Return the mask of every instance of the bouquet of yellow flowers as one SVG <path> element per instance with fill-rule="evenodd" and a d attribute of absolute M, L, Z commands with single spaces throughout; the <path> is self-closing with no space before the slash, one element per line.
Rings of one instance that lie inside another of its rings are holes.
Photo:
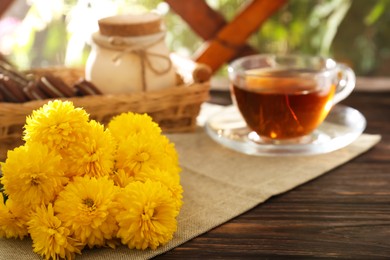
<path fill-rule="evenodd" d="M 55 100 L 32 112 L 31 116 L 27 117 L 23 135 L 24 145 L 7 152 L 7 160 L 1 164 L 2 176 L 0 180 L 3 187 L 0 203 L 0 237 L 21 239 L 30 236 L 32 240 L 33 251 L 46 259 L 73 259 L 85 247 L 109 247 L 113 248 L 122 243 L 132 249 L 156 248 L 172 239 L 177 227 L 177 217 L 181 208 L 183 191 L 180 181 L 180 170 L 177 153 L 173 144 L 162 134 L 159 126 L 146 114 L 125 113 L 114 117 L 106 127 L 90 118 L 85 110 L 76 107 L 69 101 Z"/>

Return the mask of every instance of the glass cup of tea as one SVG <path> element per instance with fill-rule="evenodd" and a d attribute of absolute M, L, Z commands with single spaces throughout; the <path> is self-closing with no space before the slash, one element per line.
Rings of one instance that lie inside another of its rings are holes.
<path fill-rule="evenodd" d="M 352 69 L 329 58 L 315 56 L 259 54 L 240 58 L 232 62 L 228 67 L 229 79 L 231 83 L 231 93 L 233 101 L 248 126 L 252 131 L 249 137 L 252 141 L 274 143 L 304 142 L 304 138 L 309 135 L 323 122 L 334 105 L 347 97 L 354 90 L 356 78 Z"/>

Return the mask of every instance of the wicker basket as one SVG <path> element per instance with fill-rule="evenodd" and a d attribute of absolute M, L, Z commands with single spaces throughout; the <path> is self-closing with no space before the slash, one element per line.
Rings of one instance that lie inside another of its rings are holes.
<path fill-rule="evenodd" d="M 82 107 L 90 114 L 90 118 L 105 124 L 114 116 L 124 112 L 132 111 L 138 113 L 147 113 L 158 123 L 164 132 L 186 132 L 193 131 L 196 126 L 196 118 L 200 110 L 200 105 L 209 98 L 209 83 L 207 75 L 208 67 L 200 66 L 196 66 L 191 69 L 201 69 L 195 74 L 195 70 L 189 71 L 185 71 L 186 75 L 182 74 L 178 74 L 178 85 L 162 90 L 130 94 L 108 95 L 77 97 L 67 98 L 66 100 L 72 101 L 76 107 Z M 0 160 L 5 159 L 7 150 L 11 149 L 23 143 L 21 139 L 26 117 L 34 110 L 47 103 L 50 100 L 41 100 L 22 103 L 0 103 Z M 48 72 L 60 77 L 67 83 L 71 85 L 84 76 L 83 70 L 66 68 L 48 68 L 31 71 L 37 75 Z M 192 82 L 188 82 L 189 75 L 192 75 Z M 201 75 L 200 80 L 195 75 Z M 183 73 L 183 71 L 178 70 L 178 73 Z"/>

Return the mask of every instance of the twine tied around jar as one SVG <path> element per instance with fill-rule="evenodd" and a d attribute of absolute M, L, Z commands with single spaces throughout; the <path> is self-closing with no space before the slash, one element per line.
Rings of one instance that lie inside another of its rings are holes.
<path fill-rule="evenodd" d="M 138 41 L 131 37 L 109 36 L 105 36 L 98 33 L 94 33 L 92 37 L 94 43 L 104 48 L 114 50 L 118 52 L 111 61 L 116 62 L 121 59 L 121 57 L 127 54 L 133 54 L 137 55 L 140 59 L 142 84 L 142 89 L 144 92 L 147 90 L 146 77 L 146 66 L 153 72 L 157 75 L 162 75 L 167 73 L 171 70 L 172 66 L 171 60 L 168 56 L 153 52 L 147 50 L 164 40 L 165 33 L 161 33 L 143 38 L 142 41 Z M 154 66 L 150 59 L 152 57 L 158 58 L 166 61 L 167 65 L 165 68 L 159 69 Z"/>

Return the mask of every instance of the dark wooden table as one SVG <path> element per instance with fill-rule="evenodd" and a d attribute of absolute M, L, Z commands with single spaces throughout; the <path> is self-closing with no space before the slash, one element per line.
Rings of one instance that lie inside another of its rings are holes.
<path fill-rule="evenodd" d="M 364 114 L 368 122 L 366 133 L 383 135 L 381 142 L 368 152 L 312 181 L 281 195 L 272 198 L 249 211 L 214 229 L 156 258 L 157 259 L 187 259 L 191 258 L 214 259 L 243 259 L 310 258 L 390 259 L 390 79 L 359 79 L 356 91 L 342 103 L 357 109 Z M 227 94 L 216 90 L 213 94 L 213 101 L 220 102 L 226 101 Z"/>

